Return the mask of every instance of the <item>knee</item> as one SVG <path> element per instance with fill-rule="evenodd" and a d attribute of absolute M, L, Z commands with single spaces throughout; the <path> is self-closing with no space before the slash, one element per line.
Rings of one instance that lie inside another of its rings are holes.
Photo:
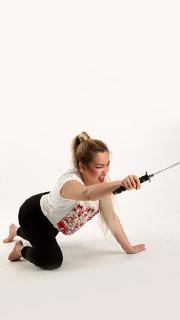
<path fill-rule="evenodd" d="M 49 262 L 48 260 L 45 264 L 44 262 L 43 269 L 48 270 L 54 270 L 60 268 L 63 262 L 63 255 L 59 255 L 61 256 L 56 257 L 53 259 L 49 259 Z"/>

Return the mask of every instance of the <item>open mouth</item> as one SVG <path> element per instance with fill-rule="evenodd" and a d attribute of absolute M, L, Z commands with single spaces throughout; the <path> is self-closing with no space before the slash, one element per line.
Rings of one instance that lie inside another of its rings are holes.
<path fill-rule="evenodd" d="M 102 182 L 104 182 L 105 177 L 103 176 L 104 177 L 99 177 L 99 181 Z"/>

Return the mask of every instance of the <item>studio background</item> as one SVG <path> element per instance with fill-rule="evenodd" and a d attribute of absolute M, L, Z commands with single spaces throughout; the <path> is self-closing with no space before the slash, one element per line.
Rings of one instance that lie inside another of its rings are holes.
<path fill-rule="evenodd" d="M 118 214 L 129 239 L 133 244 L 145 243 L 147 247 L 145 251 L 136 255 L 126 255 L 112 236 L 104 237 L 99 227 L 97 216 L 71 237 L 58 235 L 57 239 L 64 254 L 64 265 L 58 271 L 50 272 L 40 270 L 26 261 L 11 264 L 7 259 L 8 255 L 15 243 L 7 244 L 2 243 L 11 222 L 17 223 L 18 209 L 24 200 L 34 194 L 51 190 L 59 176 L 71 166 L 71 155 L 70 144 L 75 135 L 85 130 L 92 138 L 104 140 L 111 152 L 110 177 L 115 180 L 123 178 L 130 174 L 144 175 L 146 171 L 150 174 L 180 160 L 180 97 L 179 90 L 180 84 L 179 5 L 178 1 L 74 1 L 36 1 L 0 1 L 0 70 L 0 163 L 1 167 L 0 186 L 1 193 L 0 210 L 0 222 L 1 311 L 4 320 L 14 317 L 18 319 L 40 316 L 48 320 L 50 315 L 77 316 L 74 310 L 82 308 L 79 318 L 84 317 L 84 311 L 88 319 L 96 316 L 107 319 L 121 315 L 125 319 L 136 317 L 143 319 L 178 318 L 178 299 L 180 255 L 179 245 L 180 207 L 179 189 L 180 183 L 180 168 L 176 167 L 153 178 L 151 184 L 147 182 L 142 185 L 140 190 L 128 191 L 116 196 Z M 21 310 L 20 314 L 13 314 L 16 309 Z M 94 304 L 89 308 L 91 298 Z"/>

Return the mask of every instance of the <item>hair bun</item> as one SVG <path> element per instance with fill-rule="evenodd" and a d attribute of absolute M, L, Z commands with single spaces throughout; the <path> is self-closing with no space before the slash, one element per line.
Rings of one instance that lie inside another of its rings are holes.
<path fill-rule="evenodd" d="M 79 134 L 79 137 L 80 143 L 84 141 L 86 141 L 90 139 L 90 136 L 85 132 L 81 132 L 83 133 Z"/>

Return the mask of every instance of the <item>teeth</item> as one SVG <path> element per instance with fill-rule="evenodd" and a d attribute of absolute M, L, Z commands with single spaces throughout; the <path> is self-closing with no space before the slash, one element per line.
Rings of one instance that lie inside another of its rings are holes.
<path fill-rule="evenodd" d="M 104 177 L 100 177 L 101 180 L 104 180 Z"/>

